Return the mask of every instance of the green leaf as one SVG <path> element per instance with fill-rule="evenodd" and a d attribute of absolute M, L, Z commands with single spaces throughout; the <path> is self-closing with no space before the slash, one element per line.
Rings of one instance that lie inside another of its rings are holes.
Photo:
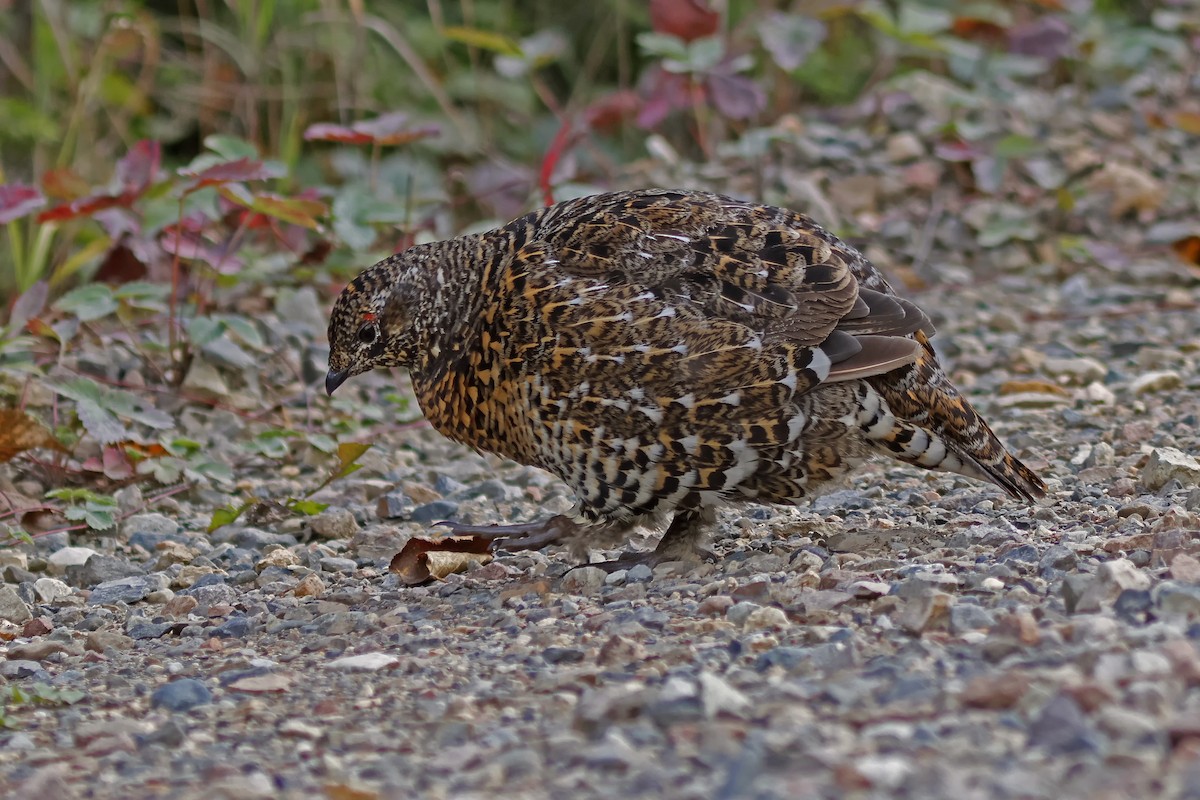
<path fill-rule="evenodd" d="M 444 27 L 440 33 L 447 39 L 502 55 L 517 57 L 522 57 L 523 53 L 518 43 L 511 38 L 499 33 L 482 29 L 460 26 Z"/>
<path fill-rule="evenodd" d="M 339 444 L 337 450 L 337 455 L 343 472 L 371 448 L 372 444 L 348 442 Z"/>
<path fill-rule="evenodd" d="M 115 312 L 119 305 L 113 294 L 111 288 L 104 284 L 94 283 L 79 287 L 62 296 L 53 306 L 59 310 L 74 315 L 79 319 L 85 322 L 92 321 L 109 315 Z"/>
<path fill-rule="evenodd" d="M 114 513 L 112 511 L 104 510 L 89 505 L 84 507 L 84 520 L 89 527 L 95 530 L 106 530 L 115 527 L 116 522 Z"/>
<path fill-rule="evenodd" d="M 287 508 L 307 516 L 313 516 L 328 508 L 328 504 L 310 500 L 298 499 L 292 499 L 287 502 Z"/>
<path fill-rule="evenodd" d="M 88 378 L 76 378 L 68 381 L 47 383 L 50 388 L 60 395 L 78 402 L 77 410 L 86 428 L 103 443 L 113 443 L 129 436 L 124 427 L 112 419 L 112 415 L 126 418 L 153 428 L 163 429 L 173 427 L 175 422 L 170 415 L 154 407 L 146 400 L 130 392 L 113 387 L 103 387 Z"/>
<path fill-rule="evenodd" d="M 108 499 L 115 507 L 115 501 L 105 497 L 85 488 L 76 488 L 67 487 L 63 488 L 55 489 L 46 492 L 44 497 L 48 499 L 56 499 L 68 502 L 102 502 Z"/>
<path fill-rule="evenodd" d="M 1037 151 L 1041 149 L 1039 142 L 1027 136 L 1016 134 L 1010 134 L 997 141 L 993 153 L 996 158 L 1018 158 Z"/>
<path fill-rule="evenodd" d="M 258 502 L 257 498 L 253 498 L 239 506 L 229 505 L 214 511 L 209 525 L 207 529 L 210 533 L 221 527 L 232 523 L 238 519 L 244 512 Z"/>
<path fill-rule="evenodd" d="M 672 35 L 649 32 L 638 33 L 636 38 L 637 44 L 649 55 L 670 59 L 682 63 L 688 61 L 688 44 L 681 39 Z"/>
<path fill-rule="evenodd" d="M 256 160 L 260 157 L 257 147 L 252 143 L 235 136 L 220 134 L 212 134 L 204 138 L 204 146 L 212 151 L 224 161 L 234 161 L 245 158 Z"/>
<path fill-rule="evenodd" d="M 116 417 L 93 400 L 85 399 L 77 401 L 76 411 L 85 430 L 101 444 L 112 444 L 129 439 L 130 435 L 129 431 Z"/>
<path fill-rule="evenodd" d="M 316 449 L 324 453 L 333 455 L 337 449 L 337 442 L 331 437 L 325 434 L 309 433 L 306 438 L 309 444 Z"/>
<path fill-rule="evenodd" d="M 234 315 L 220 315 L 219 319 L 246 344 L 251 347 L 258 349 L 264 346 L 265 342 L 256 324 L 246 317 Z"/>

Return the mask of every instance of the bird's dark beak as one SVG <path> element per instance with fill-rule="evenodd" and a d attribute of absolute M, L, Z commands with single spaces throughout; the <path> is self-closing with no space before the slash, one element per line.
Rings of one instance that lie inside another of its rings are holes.
<path fill-rule="evenodd" d="M 349 370 L 338 371 L 330 370 L 327 375 L 325 385 L 328 395 L 332 395 L 336 389 L 346 381 L 349 376 Z"/>

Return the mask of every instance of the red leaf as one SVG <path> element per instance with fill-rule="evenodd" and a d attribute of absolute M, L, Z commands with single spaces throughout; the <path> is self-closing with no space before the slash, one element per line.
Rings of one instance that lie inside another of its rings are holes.
<path fill-rule="evenodd" d="M 370 144 L 373 140 L 370 135 L 353 129 L 349 127 L 330 123 L 320 123 L 309 126 L 304 133 L 304 140 L 309 141 L 329 141 L 348 144 Z"/>
<path fill-rule="evenodd" d="M 349 127 L 330 123 L 315 124 L 306 129 L 304 136 L 305 140 L 331 141 L 349 144 L 401 145 L 439 134 L 440 130 L 437 126 L 407 127 L 408 115 L 403 112 L 392 112 L 370 120 L 360 121 Z"/>
<path fill-rule="evenodd" d="M 122 243 L 110 249 L 93 278 L 95 281 L 113 284 L 119 284 L 142 279 L 146 277 L 148 273 L 147 265 L 128 247 Z"/>
<path fill-rule="evenodd" d="M 84 179 L 69 168 L 59 168 L 47 171 L 42 177 L 42 187 L 46 194 L 55 200 L 70 201 L 77 199 L 86 195 L 90 187 Z"/>
<path fill-rule="evenodd" d="M 157 141 L 141 140 L 117 163 L 116 173 L 125 193 L 137 196 L 147 189 L 157 175 L 161 159 L 161 146 Z"/>
<path fill-rule="evenodd" d="M 657 32 L 673 35 L 688 42 L 715 34 L 719 28 L 720 14 L 708 7 L 704 0 L 651 0 L 650 11 L 652 27 Z"/>
<path fill-rule="evenodd" d="M 58 205 L 41 213 L 38 217 L 38 222 L 61 221 L 91 216 L 102 210 L 128 204 L 133 198 L 129 198 L 107 195 L 94 195 L 81 198 L 70 203 Z"/>
<path fill-rule="evenodd" d="M 28 215 L 46 203 L 45 198 L 37 188 L 20 184 L 5 184 L 0 186 L 0 224 L 5 224 Z"/>
<path fill-rule="evenodd" d="M 1007 30 L 997 23 L 984 19 L 972 17 L 957 17 L 952 24 L 952 31 L 954 35 L 960 38 L 994 44 L 1002 42 L 1007 38 Z"/>
<path fill-rule="evenodd" d="M 239 182 L 270 179 L 276 176 L 273 170 L 267 168 L 262 162 L 246 158 L 242 158 L 234 161 L 219 163 L 197 172 L 182 169 L 179 175 L 191 179 L 192 183 L 185 191 L 190 193 L 202 188 L 232 182 Z"/>
<path fill-rule="evenodd" d="M 594 102 L 585 110 L 584 115 L 585 122 L 592 128 L 598 130 L 604 130 L 615 128 L 627 119 L 635 115 L 640 105 L 640 99 L 636 93 L 630 90 L 620 90 L 609 94 Z"/>
<path fill-rule="evenodd" d="M 575 137 L 573 133 L 573 127 L 570 121 L 563 121 L 543 159 L 539 172 L 539 186 L 542 190 L 544 205 L 551 206 L 554 202 L 551 183 L 553 172 L 563 153 Z"/>

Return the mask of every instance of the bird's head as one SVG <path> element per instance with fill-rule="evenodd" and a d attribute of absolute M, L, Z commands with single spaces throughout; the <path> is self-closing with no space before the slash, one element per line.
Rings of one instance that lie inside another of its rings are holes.
<path fill-rule="evenodd" d="M 409 367 L 412 362 L 415 339 L 412 289 L 405 280 L 405 257 L 397 255 L 383 261 L 361 273 L 341 293 L 332 311 L 328 331 L 330 351 L 326 388 L 330 395 L 348 378 L 381 367 Z"/>

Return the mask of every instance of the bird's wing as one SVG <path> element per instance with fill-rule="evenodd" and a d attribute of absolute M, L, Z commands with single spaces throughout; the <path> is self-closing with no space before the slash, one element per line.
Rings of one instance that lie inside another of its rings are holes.
<path fill-rule="evenodd" d="M 865 277 L 876 272 L 861 255 L 803 216 L 786 210 L 755 205 L 712 194 L 655 190 L 601 195 L 568 202 L 531 217 L 530 238 L 525 244 L 525 262 L 556 277 L 567 300 L 558 312 L 573 319 L 614 320 L 628 315 L 629 328 L 661 328 L 662 340 L 712 352 L 717 341 L 737 349 L 787 344 L 801 369 L 810 366 L 798 393 L 823 382 L 869 377 L 915 361 L 921 348 L 911 336 L 917 330 L 933 331 L 928 319 L 916 306 L 894 295 L 882 280 L 875 289 L 861 285 L 856 273 Z M 713 369 L 737 369 L 736 360 L 707 358 Z"/>

